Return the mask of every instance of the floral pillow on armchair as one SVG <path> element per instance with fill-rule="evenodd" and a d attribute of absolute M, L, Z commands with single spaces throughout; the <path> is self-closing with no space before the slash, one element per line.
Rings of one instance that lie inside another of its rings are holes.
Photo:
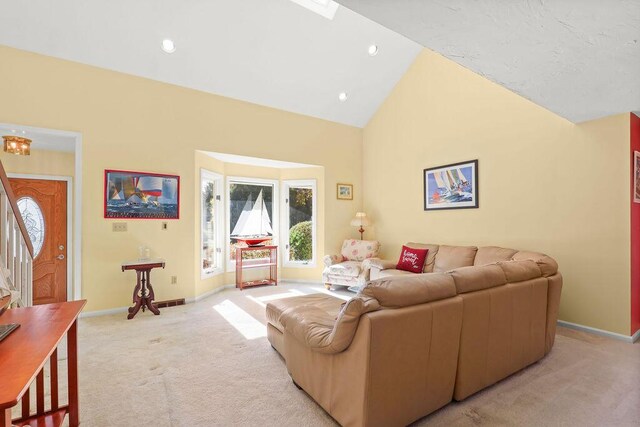
<path fill-rule="evenodd" d="M 341 255 L 346 259 L 352 261 L 362 261 L 369 258 L 377 257 L 380 245 L 378 241 L 370 241 L 351 239 L 349 239 L 344 241 L 341 251 Z"/>

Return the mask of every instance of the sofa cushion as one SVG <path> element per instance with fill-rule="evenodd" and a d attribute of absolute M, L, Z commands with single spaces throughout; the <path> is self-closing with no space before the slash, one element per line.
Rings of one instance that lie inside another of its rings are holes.
<path fill-rule="evenodd" d="M 376 280 L 384 278 L 397 277 L 401 276 L 399 277 L 416 274 L 407 271 L 399 270 L 393 268 L 388 269 L 380 270 L 371 270 L 370 279 L 372 280 Z"/>
<path fill-rule="evenodd" d="M 280 321 L 287 333 L 292 334 L 297 340 L 306 345 L 314 351 L 321 353 L 335 354 L 345 350 L 351 343 L 357 329 L 360 318 L 365 313 L 377 310 L 381 307 L 374 298 L 358 295 L 346 302 L 336 317 L 314 305 L 308 305 L 296 307 L 284 311 L 280 317 Z"/>
<path fill-rule="evenodd" d="M 425 261 L 428 253 L 428 249 L 412 248 L 403 245 L 400 256 L 399 260 L 396 266 L 396 269 L 410 272 L 415 273 L 422 273 L 424 268 Z"/>
<path fill-rule="evenodd" d="M 340 311 L 344 302 L 342 299 L 337 298 L 324 294 L 313 294 L 275 300 L 268 302 L 266 308 L 266 313 L 267 321 L 280 331 L 283 332 L 283 326 L 280 322 L 280 318 L 283 312 L 289 309 L 302 306 L 312 305 L 323 311 L 334 319 Z"/>
<path fill-rule="evenodd" d="M 352 239 L 348 239 L 343 242 L 341 250 L 341 255 L 346 259 L 352 261 L 363 261 L 364 259 L 377 257 L 380 245 L 378 241 L 369 241 Z"/>
<path fill-rule="evenodd" d="M 544 254 L 536 252 L 526 251 L 518 251 L 513 255 L 512 260 L 531 260 L 535 261 L 538 265 L 544 277 L 548 277 L 553 275 L 557 273 L 558 269 L 558 265 L 556 261 L 550 257 Z"/>
<path fill-rule="evenodd" d="M 352 277 L 358 277 L 362 271 L 361 262 L 355 261 L 345 261 L 345 262 L 334 264 L 326 268 L 326 273 L 333 275 L 339 276 Z"/>
<path fill-rule="evenodd" d="M 435 262 L 433 270 L 435 272 L 443 272 L 466 266 L 473 266 L 475 257 L 478 248 L 474 246 L 454 246 L 440 245 L 437 253 L 435 257 Z"/>
<path fill-rule="evenodd" d="M 451 276 L 445 273 L 437 273 L 415 274 L 410 273 L 403 277 L 392 277 L 368 282 L 360 291 L 360 294 L 375 298 L 379 302 L 381 306 L 391 308 L 403 307 L 420 304 L 452 297 L 456 295 L 456 290 L 454 282 Z"/>
<path fill-rule="evenodd" d="M 522 260 L 520 261 L 512 261 L 498 262 L 497 264 L 503 269 L 508 283 L 515 283 L 541 277 L 542 273 L 537 263 L 531 260 Z"/>
<path fill-rule="evenodd" d="M 483 266 L 471 266 L 458 268 L 449 272 L 454 280 L 456 289 L 458 294 L 481 290 L 503 285 L 507 283 L 506 276 L 501 266 L 494 264 Z"/>
<path fill-rule="evenodd" d="M 479 247 L 474 260 L 474 266 L 490 264 L 500 261 L 507 261 L 511 260 L 513 256 L 518 250 L 493 246 L 488 246 L 486 247 Z"/>
<path fill-rule="evenodd" d="M 405 246 L 412 248 L 424 249 L 428 249 L 428 253 L 426 258 L 424 267 L 423 272 L 425 273 L 429 273 L 434 271 L 434 266 L 436 254 L 437 254 L 439 249 L 439 245 L 418 243 L 414 242 L 408 242 Z"/>

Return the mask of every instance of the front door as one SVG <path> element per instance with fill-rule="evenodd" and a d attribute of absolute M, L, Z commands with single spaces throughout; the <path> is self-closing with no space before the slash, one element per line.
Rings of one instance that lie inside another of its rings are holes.
<path fill-rule="evenodd" d="M 10 182 L 34 249 L 33 276 L 33 305 L 67 301 L 67 182 L 61 181 L 15 178 L 11 178 Z"/>

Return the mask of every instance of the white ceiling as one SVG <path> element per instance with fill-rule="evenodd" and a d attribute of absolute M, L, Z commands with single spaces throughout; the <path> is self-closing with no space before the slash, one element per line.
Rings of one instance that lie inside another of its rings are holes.
<path fill-rule="evenodd" d="M 0 7 L 3 23 L 0 27 L 0 44 L 114 70 L 311 116 L 360 127 L 364 126 L 421 50 L 421 46 L 345 8 L 339 8 L 333 20 L 326 19 L 289 0 L 41 0 L 16 1 L 1 0 Z M 174 54 L 166 54 L 160 48 L 162 38 L 173 38 L 177 48 Z M 371 58 L 366 51 L 371 42 L 380 45 L 379 55 Z M 345 90 L 349 95 L 347 102 L 339 102 L 337 96 Z"/>
<path fill-rule="evenodd" d="M 33 128 L 14 125 L 0 124 L 0 136 L 11 135 L 21 136 L 32 140 L 31 149 L 33 151 L 37 150 L 52 151 L 59 151 L 71 153 L 75 152 L 75 138 L 71 136 L 67 136 Z M 1 137 L 0 142 L 2 142 Z"/>
<path fill-rule="evenodd" d="M 640 0 L 450 0 L 336 0 L 341 4 L 387 27 L 516 92 L 538 104 L 574 122 L 580 122 L 613 114 L 640 110 Z"/>
<path fill-rule="evenodd" d="M 307 164 L 283 161 L 261 158 L 216 152 L 202 151 L 201 152 L 213 158 L 226 163 L 232 163 L 255 166 L 273 168 L 286 169 L 299 168 L 316 167 L 318 166 Z"/>

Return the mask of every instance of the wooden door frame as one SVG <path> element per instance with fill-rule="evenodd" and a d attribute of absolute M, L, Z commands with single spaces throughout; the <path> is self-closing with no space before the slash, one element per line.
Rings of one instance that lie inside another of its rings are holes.
<path fill-rule="evenodd" d="M 7 123 L 0 123 L 0 126 L 20 131 L 21 130 L 71 138 L 75 140 L 74 159 L 74 173 L 73 182 L 74 186 L 73 201 L 73 246 L 73 270 L 72 293 L 68 293 L 67 300 L 77 300 L 82 299 L 82 220 L 83 214 L 82 210 L 83 166 L 82 158 L 83 146 L 83 138 L 82 133 L 78 132 L 36 127 Z"/>
<path fill-rule="evenodd" d="M 74 222 L 72 218 L 73 208 L 73 177 L 67 176 L 46 175 L 34 174 L 11 173 L 7 173 L 8 178 L 13 179 L 28 179 L 33 180 L 56 181 L 66 182 L 67 193 L 66 208 L 66 221 L 67 231 L 66 235 L 67 245 L 67 260 L 66 289 L 67 301 L 74 300 L 74 286 L 73 273 L 74 261 L 73 228 Z"/>

